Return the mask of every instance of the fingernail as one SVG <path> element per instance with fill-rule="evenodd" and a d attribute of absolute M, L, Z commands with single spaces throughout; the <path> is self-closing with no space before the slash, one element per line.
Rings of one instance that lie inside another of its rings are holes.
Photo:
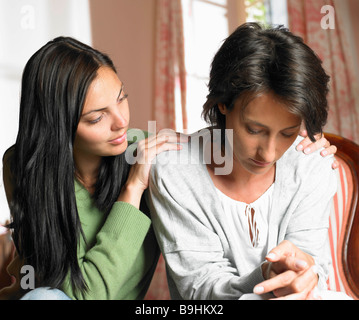
<path fill-rule="evenodd" d="M 296 149 L 298 150 L 296 151 L 301 151 L 303 149 L 303 145 L 298 145 Z"/>
<path fill-rule="evenodd" d="M 266 259 L 272 260 L 276 259 L 276 254 L 272 253 L 269 253 L 266 257 Z"/>
<path fill-rule="evenodd" d="M 325 150 L 324 151 L 323 150 L 321 154 L 323 155 L 321 156 L 325 156 L 329 153 Z"/>
<path fill-rule="evenodd" d="M 310 148 L 306 148 L 305 150 L 304 148 L 304 153 L 308 154 L 309 152 L 310 154 L 311 149 Z"/>
<path fill-rule="evenodd" d="M 256 294 L 260 294 L 264 292 L 264 287 L 260 286 L 258 286 L 254 288 L 253 292 Z"/>
<path fill-rule="evenodd" d="M 296 268 L 301 269 L 306 267 L 307 266 L 307 262 L 302 260 L 296 260 L 295 263 Z"/>

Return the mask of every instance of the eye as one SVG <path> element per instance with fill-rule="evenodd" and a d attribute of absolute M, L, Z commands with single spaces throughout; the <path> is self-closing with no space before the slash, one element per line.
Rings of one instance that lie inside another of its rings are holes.
<path fill-rule="evenodd" d="M 293 137 L 294 133 L 283 133 L 282 131 L 282 136 L 286 138 L 290 138 Z"/>
<path fill-rule="evenodd" d="M 258 134 L 262 131 L 255 130 L 251 128 L 248 126 L 246 128 L 248 133 L 254 135 Z"/>
<path fill-rule="evenodd" d="M 128 94 L 124 94 L 123 96 L 118 99 L 118 103 L 120 103 L 127 99 L 128 98 Z"/>
<path fill-rule="evenodd" d="M 101 121 L 103 117 L 103 113 L 101 116 L 93 120 L 89 120 L 90 125 L 91 124 L 95 124 Z"/>

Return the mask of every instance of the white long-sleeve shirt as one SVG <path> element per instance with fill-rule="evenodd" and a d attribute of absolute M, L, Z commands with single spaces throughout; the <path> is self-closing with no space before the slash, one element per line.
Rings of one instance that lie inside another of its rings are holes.
<path fill-rule="evenodd" d="M 168 280 L 172 299 L 239 299 L 244 293 L 252 293 L 255 285 L 263 281 L 261 264 L 253 268 L 246 263 L 249 253 L 239 237 L 239 231 L 234 228 L 226 213 L 218 192 L 211 179 L 205 163 L 198 161 L 203 150 L 197 146 L 191 148 L 191 144 L 184 144 L 183 150 L 176 152 L 165 152 L 160 154 L 151 168 L 148 202 L 157 239 L 167 264 Z M 331 260 L 328 247 L 329 204 L 336 191 L 336 176 L 331 167 L 333 160 L 332 156 L 324 158 L 317 152 L 307 155 L 295 150 L 295 146 L 300 142 L 301 136 L 294 143 L 276 163 L 275 181 L 272 192 L 270 209 L 268 213 L 267 248 L 268 252 L 284 240 L 289 240 L 299 248 L 313 257 L 319 268 L 319 289 L 325 289 L 328 270 Z"/>

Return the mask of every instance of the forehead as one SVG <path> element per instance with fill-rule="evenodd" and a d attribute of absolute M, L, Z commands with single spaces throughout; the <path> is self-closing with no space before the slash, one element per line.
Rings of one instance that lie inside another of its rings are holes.
<path fill-rule="evenodd" d="M 275 94 L 271 93 L 264 93 L 257 96 L 252 97 L 247 104 L 243 104 L 239 98 L 238 105 L 234 105 L 236 109 L 237 107 L 241 117 L 244 121 L 253 121 L 257 122 L 262 123 L 267 126 L 275 125 L 282 126 L 288 126 L 288 127 L 296 125 L 301 122 L 301 118 L 298 116 L 290 112 L 288 106 L 284 100 L 279 98 Z"/>
<path fill-rule="evenodd" d="M 83 110 L 83 114 L 95 108 L 96 109 L 106 107 L 115 102 L 122 87 L 122 83 L 115 72 L 111 69 L 107 67 L 102 67 L 98 70 L 96 78 L 92 82 L 89 87 L 87 93 Z"/>

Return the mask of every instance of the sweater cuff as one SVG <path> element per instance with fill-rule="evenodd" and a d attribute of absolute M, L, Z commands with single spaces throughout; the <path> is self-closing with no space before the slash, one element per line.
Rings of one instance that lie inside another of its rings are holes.
<path fill-rule="evenodd" d="M 134 235 L 138 237 L 143 239 L 143 235 L 147 233 L 149 229 L 151 224 L 151 220 L 143 213 L 139 210 L 130 204 L 125 202 L 115 202 L 111 210 L 101 231 L 105 232 L 116 238 L 118 238 L 121 234 L 121 238 L 126 233 L 130 234 L 133 239 Z"/>

